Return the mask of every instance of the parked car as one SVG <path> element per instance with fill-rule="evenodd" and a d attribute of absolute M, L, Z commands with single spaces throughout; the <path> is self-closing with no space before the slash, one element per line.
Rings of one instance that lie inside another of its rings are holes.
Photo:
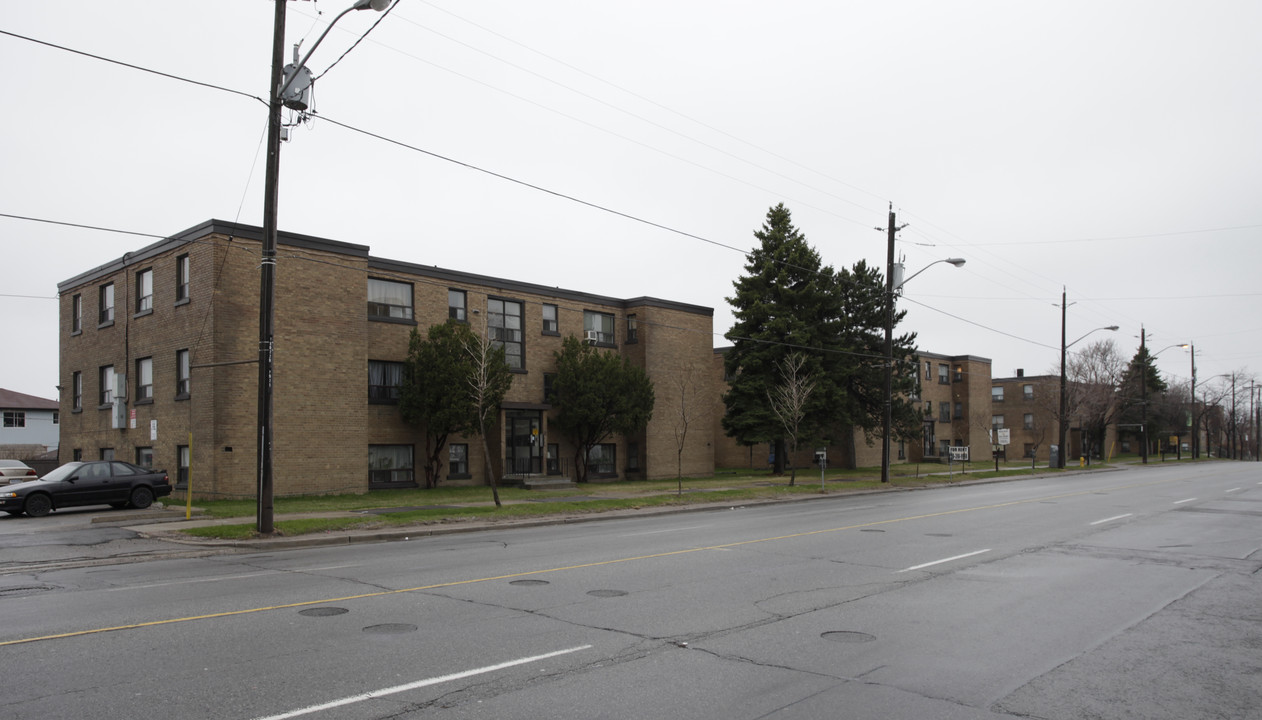
<path fill-rule="evenodd" d="M 33 469 L 21 461 L 9 459 L 0 459 L 0 485 L 34 479 L 38 477 L 38 473 Z"/>
<path fill-rule="evenodd" d="M 67 462 L 41 478 L 0 487 L 0 509 L 11 515 L 25 513 L 32 517 L 46 516 L 51 510 L 74 506 L 107 504 L 115 508 L 131 507 L 148 508 L 156 498 L 169 495 L 173 490 L 166 470 L 152 470 L 122 461 Z"/>

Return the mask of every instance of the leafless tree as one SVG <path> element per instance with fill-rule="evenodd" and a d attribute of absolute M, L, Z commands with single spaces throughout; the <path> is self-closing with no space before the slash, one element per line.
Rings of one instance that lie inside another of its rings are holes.
<path fill-rule="evenodd" d="M 498 492 L 498 485 L 487 440 L 487 425 L 492 413 L 498 413 L 502 400 L 511 385 L 512 377 L 505 361 L 504 349 L 486 337 L 476 335 L 467 340 L 466 347 L 472 366 L 468 375 L 469 399 L 475 410 L 478 432 L 481 438 L 487 475 L 492 490 L 495 507 L 502 507 Z"/>
<path fill-rule="evenodd" d="M 689 427 L 696 418 L 698 411 L 695 406 L 698 402 L 698 395 L 696 377 L 697 373 L 696 366 L 691 362 L 684 365 L 680 372 L 675 378 L 674 389 L 678 392 L 679 400 L 678 412 L 675 417 L 673 429 L 677 450 L 677 472 L 678 494 L 682 496 L 682 456 L 685 446 Z"/>
<path fill-rule="evenodd" d="M 1094 342 L 1072 355 L 1067 363 L 1067 376 L 1070 381 L 1068 393 L 1082 425 L 1084 437 L 1084 455 L 1090 457 L 1091 447 L 1102 447 L 1108 426 L 1115 423 L 1121 408 L 1116 395 L 1126 364 L 1112 338 Z"/>
<path fill-rule="evenodd" d="M 789 486 L 794 486 L 796 469 L 793 461 L 798 448 L 799 437 L 806 414 L 807 405 L 816 386 L 816 381 L 804 368 L 807 359 L 803 354 L 793 351 L 776 364 L 781 381 L 767 391 L 770 408 L 784 430 L 786 439 L 790 445 L 788 456 L 791 475 Z"/>

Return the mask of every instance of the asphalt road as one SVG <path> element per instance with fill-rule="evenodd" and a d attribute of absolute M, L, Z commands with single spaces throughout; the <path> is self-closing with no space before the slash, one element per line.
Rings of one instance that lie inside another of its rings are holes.
<path fill-rule="evenodd" d="M 99 717 L 154 718 L 848 718 L 1180 718 L 1262 718 L 1262 468 L 1248 463 L 1204 463 L 911 492 L 829 498 L 812 502 L 422 538 L 390 543 L 162 560 L 6 575 L 0 587 L 0 646 L 4 681 L 0 718 Z"/>

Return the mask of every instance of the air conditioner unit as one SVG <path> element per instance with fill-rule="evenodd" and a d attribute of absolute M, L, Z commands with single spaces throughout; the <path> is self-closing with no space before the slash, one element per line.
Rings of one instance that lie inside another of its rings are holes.
<path fill-rule="evenodd" d="M 585 341 L 589 344 L 596 344 L 599 339 L 599 335 L 598 331 L 592 330 L 586 330 L 585 333 Z"/>

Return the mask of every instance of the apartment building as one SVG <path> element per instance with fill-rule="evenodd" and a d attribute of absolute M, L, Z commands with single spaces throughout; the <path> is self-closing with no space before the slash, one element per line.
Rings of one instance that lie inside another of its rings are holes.
<path fill-rule="evenodd" d="M 1015 376 L 995 379 L 991 386 L 992 428 L 1008 428 L 1011 441 L 1007 449 L 1007 459 L 1027 458 L 1042 463 L 1049 462 L 1051 447 L 1059 443 L 1059 429 L 1057 423 L 1060 404 L 1060 375 L 1028 376 L 1019 368 Z M 1070 382 L 1067 391 L 1069 397 L 1066 436 L 1066 465 L 1078 465 L 1084 454 L 1083 420 L 1073 412 L 1074 383 Z M 1102 457 L 1114 456 L 1121 452 L 1135 452 L 1139 449 L 1118 441 L 1118 432 L 1115 425 L 1110 425 L 1106 432 L 1105 447 L 1094 449 L 1093 454 Z"/>
<path fill-rule="evenodd" d="M 990 412 L 991 360 L 971 355 L 950 355 L 922 352 L 917 355 L 916 371 L 920 389 L 911 400 L 924 411 L 920 437 L 913 441 L 892 441 L 890 451 L 890 463 L 948 463 L 951 446 L 967 446 L 974 459 L 990 457 L 990 442 L 986 432 L 989 428 Z M 720 382 L 714 434 L 716 439 L 715 466 L 732 468 L 765 467 L 771 455 L 770 444 L 742 445 L 725 435 L 720 424 L 724 409 L 720 394 L 725 391 L 723 355 L 728 348 L 715 349 L 713 371 Z M 871 467 L 881 465 L 881 443 L 879 437 L 867 438 L 860 428 L 842 442 L 836 442 L 824 448 L 802 447 L 792 460 L 798 468 L 814 466 L 814 451 L 824 449 L 831 467 Z"/>
<path fill-rule="evenodd" d="M 572 476 L 575 446 L 550 428 L 545 388 L 564 337 L 575 335 L 644 367 L 657 389 L 653 419 L 640 436 L 612 438 L 584 458 L 593 479 L 652 478 L 713 472 L 713 406 L 666 388 L 686 386 L 698 397 L 717 397 L 718 389 L 706 369 L 711 354 L 713 309 L 649 297 L 621 299 L 375 257 L 367 246 L 290 233 L 279 234 L 274 355 L 274 466 L 276 495 L 365 491 L 369 489 L 415 487 L 424 461 L 424 434 L 400 418 L 396 400 L 411 333 L 454 318 L 502 344 L 513 373 L 513 385 L 487 438 L 495 474 L 509 482 L 533 476 Z M 60 283 L 61 461 L 111 457 L 167 469 L 198 496 L 253 496 L 256 482 L 260 228 L 213 219 Z M 440 479 L 445 484 L 484 484 L 488 481 L 478 438 L 452 437 Z M 685 412 L 693 420 L 681 450 L 674 429 Z"/>

